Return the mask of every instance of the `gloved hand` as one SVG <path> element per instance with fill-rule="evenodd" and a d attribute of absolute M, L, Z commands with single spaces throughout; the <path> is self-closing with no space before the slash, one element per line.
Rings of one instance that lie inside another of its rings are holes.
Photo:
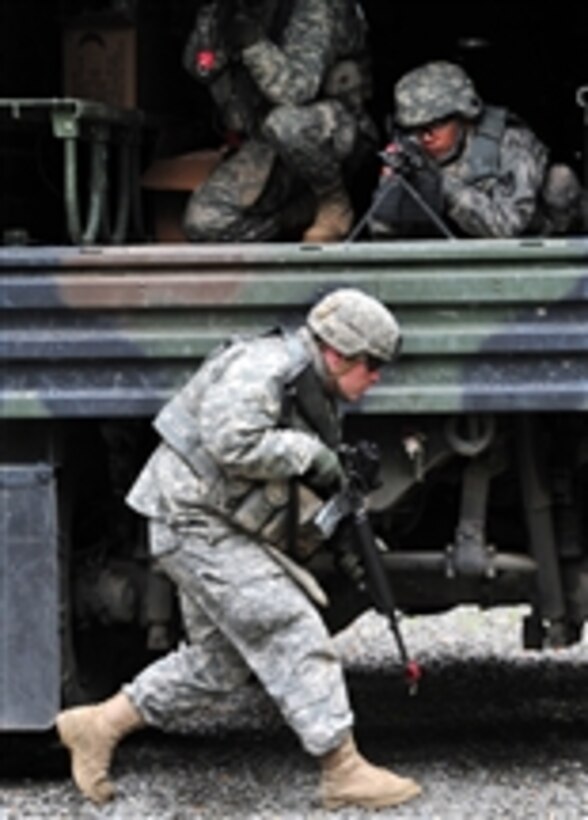
<path fill-rule="evenodd" d="M 246 48 L 252 45 L 262 37 L 263 32 L 260 21 L 250 12 L 241 9 L 236 11 L 229 20 L 226 31 L 226 37 L 229 47 L 241 50 Z"/>
<path fill-rule="evenodd" d="M 401 140 L 396 140 L 388 144 L 382 152 L 379 152 L 379 156 L 383 161 L 382 176 L 387 177 L 396 173 L 409 174 L 412 172 L 425 168 L 432 170 L 439 170 L 436 162 L 427 155 L 423 148 L 416 142 L 412 139 L 405 138 Z"/>
<path fill-rule="evenodd" d="M 402 161 L 402 150 L 400 144 L 394 140 L 386 146 L 383 151 L 379 152 L 379 156 L 383 163 L 381 169 L 381 177 L 388 178 L 395 174 L 401 169 Z"/>
<path fill-rule="evenodd" d="M 344 479 L 344 471 L 339 458 L 336 452 L 325 446 L 318 450 L 307 472 L 304 477 L 305 482 L 314 490 L 325 492 L 328 494 L 339 490 Z"/>

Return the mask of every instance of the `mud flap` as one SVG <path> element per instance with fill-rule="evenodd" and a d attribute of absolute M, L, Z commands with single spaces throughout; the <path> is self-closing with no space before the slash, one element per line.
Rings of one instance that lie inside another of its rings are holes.
<path fill-rule="evenodd" d="M 55 474 L 51 465 L 38 464 L 0 465 L 0 730 L 25 730 L 50 728 L 59 707 L 60 689 L 60 649 L 58 616 L 59 587 Z"/>

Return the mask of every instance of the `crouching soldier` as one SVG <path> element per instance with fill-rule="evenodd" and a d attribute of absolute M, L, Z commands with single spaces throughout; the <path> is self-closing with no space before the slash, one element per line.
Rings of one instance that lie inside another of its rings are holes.
<path fill-rule="evenodd" d="M 372 208 L 370 226 L 372 237 L 436 236 L 443 233 L 466 237 L 516 237 L 524 235 L 554 235 L 570 233 L 581 228 L 581 186 L 572 169 L 564 164 L 550 164 L 548 150 L 532 131 L 516 116 L 504 108 L 484 104 L 469 77 L 460 66 L 441 61 L 420 66 L 400 78 L 394 91 L 394 122 L 397 130 L 394 141 L 387 147 L 385 169 Z"/>
<path fill-rule="evenodd" d="M 188 238 L 196 242 L 259 241 L 302 238 L 308 242 L 329 242 L 344 239 L 352 224 L 353 210 L 347 186 L 377 145 L 376 131 L 364 107 L 371 90 L 365 43 L 365 22 L 353 0 L 212 0 L 201 5 L 184 52 L 184 65 L 192 77 L 207 86 L 234 145 L 204 184 L 193 192 L 185 211 L 184 228 Z"/>

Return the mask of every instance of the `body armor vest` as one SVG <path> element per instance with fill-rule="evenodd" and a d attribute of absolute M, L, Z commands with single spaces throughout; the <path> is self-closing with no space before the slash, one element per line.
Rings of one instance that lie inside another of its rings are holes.
<path fill-rule="evenodd" d="M 489 106 L 486 107 L 474 134 L 466 146 L 464 153 L 460 159 L 460 163 L 467 167 L 467 172 L 464 178 L 465 182 L 473 184 L 484 179 L 497 176 L 499 171 L 499 165 L 500 145 L 507 123 L 508 114 L 506 109 Z"/>
<path fill-rule="evenodd" d="M 224 492 L 216 492 L 215 488 L 222 487 L 226 480 L 222 469 L 207 451 L 200 436 L 198 421 L 198 407 L 207 387 L 221 377 L 230 363 L 243 354 L 247 341 L 239 339 L 212 352 L 200 369 L 178 394 L 166 404 L 155 419 L 154 426 L 161 437 L 206 485 L 210 489 L 202 504 L 227 518 L 249 533 L 259 536 L 272 543 L 284 546 L 289 522 L 288 511 L 291 504 L 292 485 L 284 480 L 252 483 L 244 495 L 229 502 Z M 326 395 L 313 366 L 309 352 L 298 336 L 282 334 L 290 356 L 289 366 L 284 375 L 281 426 L 313 432 L 328 446 L 335 447 L 339 444 L 339 425 L 331 402 Z M 314 514 L 322 502 L 302 490 L 303 496 L 299 507 L 302 523 Z"/>

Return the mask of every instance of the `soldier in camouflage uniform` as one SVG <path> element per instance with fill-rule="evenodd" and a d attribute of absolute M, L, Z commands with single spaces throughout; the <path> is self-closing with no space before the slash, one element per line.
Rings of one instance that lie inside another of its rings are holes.
<path fill-rule="evenodd" d="M 343 239 L 352 224 L 353 214 L 346 184 L 377 144 L 377 135 L 363 105 L 371 92 L 365 47 L 365 23 L 354 0 L 213 0 L 202 5 L 184 52 L 184 65 L 194 78 L 207 85 L 228 131 L 240 141 L 238 149 L 228 154 L 210 177 L 190 198 L 183 224 L 188 238 L 194 241 L 261 241 L 277 238 L 298 238 L 304 230 L 304 241 L 323 242 Z"/>
<path fill-rule="evenodd" d="M 72 755 L 73 776 L 82 793 L 99 804 L 114 795 L 107 774 L 114 748 L 123 736 L 145 724 L 176 731 L 213 696 L 218 698 L 255 678 L 269 695 L 308 753 L 321 759 L 321 798 L 328 809 L 348 805 L 376 808 L 405 802 L 421 792 L 416 782 L 370 764 L 357 751 L 351 732 L 353 719 L 340 663 L 325 626 L 312 601 L 325 596 L 315 580 L 296 560 L 296 527 L 291 527 L 293 509 L 307 509 L 308 504 L 293 503 L 293 492 L 320 502 L 341 485 L 342 469 L 337 452 L 340 436 L 337 400 L 357 401 L 379 378 L 378 367 L 396 356 L 400 334 L 395 319 L 380 302 L 358 290 L 343 288 L 326 295 L 310 312 L 305 325 L 291 335 L 279 331 L 228 345 L 211 355 L 191 380 L 160 412 L 154 424 L 162 440 L 129 493 L 129 504 L 149 520 L 151 551 L 160 568 L 177 584 L 188 642 L 144 670 L 120 692 L 100 705 L 73 708 L 59 714 L 56 728 Z"/>
<path fill-rule="evenodd" d="M 505 109 L 483 105 L 471 80 L 460 66 L 439 60 L 419 67 L 402 77 L 395 86 L 395 121 L 401 136 L 387 147 L 388 159 L 374 203 L 370 224 L 372 236 L 378 237 L 436 233 L 434 222 L 394 175 L 405 174 L 435 213 L 441 216 L 452 234 L 475 237 L 513 237 L 528 234 L 552 235 L 566 233 L 579 228 L 581 187 L 572 169 L 564 165 L 549 165 L 547 149 L 521 121 Z"/>

